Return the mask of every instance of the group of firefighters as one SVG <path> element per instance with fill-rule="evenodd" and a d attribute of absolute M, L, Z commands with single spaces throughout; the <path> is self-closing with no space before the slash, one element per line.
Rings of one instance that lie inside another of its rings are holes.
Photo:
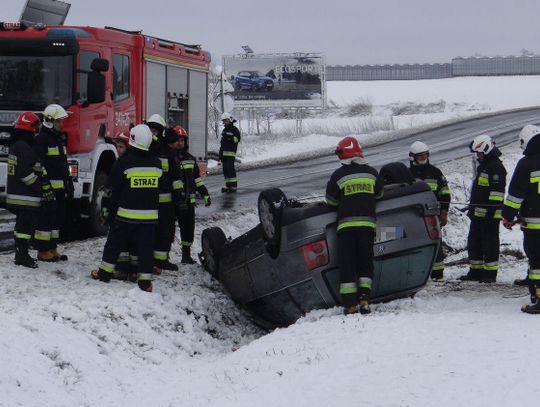
<path fill-rule="evenodd" d="M 470 219 L 470 224 L 467 242 L 469 272 L 459 280 L 495 283 L 499 267 L 499 226 L 501 222 L 505 228 L 512 229 L 515 224 L 520 224 L 524 237 L 523 244 L 529 267 L 527 278 L 514 281 L 515 285 L 525 285 L 529 287 L 531 303 L 523 306 L 521 311 L 532 314 L 540 314 L 540 126 L 526 125 L 519 134 L 519 140 L 524 156 L 517 164 L 505 200 L 506 178 L 507 173 L 500 157 L 501 153 L 489 135 L 476 136 L 470 144 L 470 151 L 476 155 L 477 165 L 471 191 L 467 214 Z M 367 314 L 371 312 L 369 303 L 373 276 L 373 249 L 376 225 L 376 200 L 383 195 L 383 185 L 378 172 L 367 164 L 361 147 L 356 138 L 348 136 L 339 142 L 335 151 L 342 164 L 332 175 L 326 187 L 326 202 L 337 209 L 338 224 L 337 228 L 340 277 L 340 291 L 345 314 Z M 435 194 L 440 204 L 439 224 L 443 228 L 447 223 L 451 195 L 447 180 L 439 169 L 429 162 L 429 147 L 421 141 L 415 141 L 409 148 L 410 171 L 415 179 L 424 181 Z M 444 254 L 441 243 L 431 273 L 431 279 L 443 282 Z"/>
<path fill-rule="evenodd" d="M 169 253 L 175 238 L 176 220 L 180 229 L 183 264 L 194 264 L 195 260 L 191 257 L 191 248 L 194 238 L 196 195 L 200 194 L 206 206 L 211 206 L 211 200 L 195 159 L 189 152 L 188 132 L 180 126 L 168 127 L 161 115 L 153 114 L 146 121 L 109 139 L 115 145 L 119 158 L 114 163 L 105 186 L 101 193 L 101 216 L 110 228 L 103 252 L 102 261 L 97 270 L 91 271 L 91 277 L 106 282 L 114 278 L 135 281 L 143 291 L 152 291 L 152 274 L 161 274 L 163 269 L 178 270 L 178 266 L 170 262 Z M 43 122 L 35 113 L 25 112 L 17 118 L 10 141 L 8 160 L 8 175 L 6 205 L 16 216 L 15 233 L 15 264 L 33 268 L 37 268 L 37 261 L 29 255 L 30 242 L 38 250 L 37 260 L 49 262 L 67 261 L 67 256 L 57 252 L 58 239 L 66 217 L 66 201 L 73 198 L 74 188 L 68 165 L 66 143 L 63 133 L 64 121 L 69 115 L 60 105 L 52 104 L 43 111 Z M 223 166 L 225 185 L 221 192 L 234 193 L 238 189 L 234 162 L 241 133 L 234 124 L 235 119 L 226 112 L 222 116 L 223 128 L 219 158 Z"/>
<path fill-rule="evenodd" d="M 109 227 L 101 264 L 91 274 L 92 278 L 107 282 L 114 278 L 136 281 L 142 291 L 152 291 L 152 276 L 165 270 L 178 270 L 178 266 L 169 261 L 169 252 L 174 241 L 176 221 L 180 229 L 183 264 L 195 264 L 190 252 L 194 238 L 196 193 L 201 196 L 206 206 L 212 204 L 195 159 L 189 152 L 188 134 L 182 126 L 168 127 L 161 115 L 153 114 L 145 122 L 117 135 L 110 140 L 115 144 L 119 157 L 113 166 L 101 196 L 102 217 Z M 514 281 L 519 285 L 528 285 L 532 303 L 522 306 L 522 312 L 540 314 L 540 175 L 540 127 L 528 125 L 520 131 L 519 140 L 524 156 L 517 164 L 505 199 L 506 171 L 500 157 L 501 153 L 489 135 L 479 135 L 469 145 L 478 162 L 471 192 L 467 215 L 471 219 L 467 243 L 470 270 L 459 279 L 489 283 L 496 281 L 499 264 L 499 224 L 510 230 L 517 222 L 524 233 L 524 250 L 529 262 L 528 278 Z M 31 241 L 38 252 L 37 260 L 49 262 L 66 261 L 68 257 L 57 251 L 58 238 L 66 216 L 66 201 L 73 198 L 74 188 L 67 161 L 66 143 L 63 134 L 63 123 L 68 114 L 60 105 L 53 104 L 46 107 L 42 120 L 30 111 L 18 116 L 10 142 L 8 161 L 7 207 L 16 215 L 15 234 L 15 264 L 35 268 L 38 263 L 28 254 Z M 349 136 L 339 142 L 335 151 L 343 165 L 333 173 L 326 187 L 326 203 L 337 208 L 340 290 L 345 314 L 370 314 L 370 298 L 373 275 L 373 249 L 376 225 L 376 200 L 383 195 L 383 185 L 377 170 L 368 165 L 357 139 Z M 447 181 L 440 170 L 429 162 L 429 146 L 417 140 L 409 148 L 410 170 L 414 178 L 426 182 L 441 204 L 439 221 L 441 228 L 447 224 L 451 196 Z M 240 133 L 232 116 L 224 112 L 219 159 L 222 163 L 225 182 L 222 193 L 234 193 L 237 189 L 235 160 Z M 443 281 L 444 255 L 441 244 L 430 277 L 436 281 Z"/>

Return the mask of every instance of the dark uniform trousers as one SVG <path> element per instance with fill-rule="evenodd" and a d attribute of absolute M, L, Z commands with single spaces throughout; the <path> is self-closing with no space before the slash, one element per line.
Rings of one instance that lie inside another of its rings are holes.
<path fill-rule="evenodd" d="M 156 227 L 154 245 L 154 250 L 153 254 L 154 260 L 154 265 L 159 268 L 163 268 L 163 263 L 168 259 L 171 246 L 174 240 L 175 232 L 175 219 L 174 204 L 171 202 L 163 202 L 159 204 L 158 212 L 159 214 L 158 222 Z"/>
<path fill-rule="evenodd" d="M 186 204 L 185 209 L 177 210 L 177 216 L 181 239 L 181 243 L 182 247 L 191 247 L 194 240 L 195 220 L 195 206 L 190 204 Z"/>
<path fill-rule="evenodd" d="M 153 271 L 153 249 L 150 243 L 154 241 L 156 227 L 156 223 L 131 223 L 117 219 L 111 224 L 103 252 L 102 262 L 100 268 L 109 273 L 112 273 L 121 253 L 130 251 L 137 254 L 137 267 L 136 272 L 146 280 Z"/>
<path fill-rule="evenodd" d="M 540 287 L 540 280 L 537 278 L 540 274 L 540 231 L 533 231 L 523 230 L 524 235 L 524 239 L 523 244 L 525 253 L 528 258 L 529 269 L 528 271 L 530 284 L 529 287 L 530 293 L 535 296 L 535 289 Z"/>
<path fill-rule="evenodd" d="M 349 228 L 338 232 L 338 249 L 341 289 L 340 289 L 343 306 L 348 307 L 356 305 L 361 298 L 365 297 L 369 298 L 371 290 L 371 282 L 373 278 L 374 267 L 373 262 L 374 255 L 373 248 L 375 235 L 375 231 L 371 228 Z"/>
<path fill-rule="evenodd" d="M 30 209 L 18 209 L 10 208 L 10 211 L 16 215 L 16 221 L 14 231 L 15 235 L 15 239 L 17 246 L 21 246 L 28 248 L 30 241 L 34 235 L 35 229 L 38 222 L 39 216 L 39 211 Z"/>
<path fill-rule="evenodd" d="M 237 176 L 235 166 L 235 156 L 223 156 L 222 159 L 223 171 L 225 182 L 226 188 L 237 188 Z"/>
<path fill-rule="evenodd" d="M 496 275 L 498 268 L 500 242 L 499 235 L 499 220 L 477 220 L 473 218 L 471 221 L 468 237 L 468 254 L 471 274 L 480 277 L 492 274 Z"/>

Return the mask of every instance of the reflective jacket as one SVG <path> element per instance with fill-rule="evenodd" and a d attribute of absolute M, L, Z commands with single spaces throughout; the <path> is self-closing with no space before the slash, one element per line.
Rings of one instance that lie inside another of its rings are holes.
<path fill-rule="evenodd" d="M 451 199 L 451 195 L 447 180 L 442 173 L 440 169 L 429 163 L 422 165 L 411 163 L 410 170 L 415 179 L 423 181 L 427 183 L 436 196 L 441 205 L 441 210 L 448 211 L 449 207 L 449 203 Z"/>
<path fill-rule="evenodd" d="M 12 137 L 9 148 L 8 163 L 7 192 L 6 203 L 8 207 L 15 208 L 38 209 L 41 204 L 43 177 L 43 170 L 36 154 L 32 149 L 31 145 L 34 135 L 30 133 L 15 130 L 16 132 Z"/>
<path fill-rule="evenodd" d="M 239 129 L 231 123 L 225 126 L 221 134 L 221 142 L 219 154 L 220 160 L 224 157 L 236 157 L 236 155 L 238 144 L 241 138 Z"/>
<path fill-rule="evenodd" d="M 339 232 L 347 229 L 356 228 L 376 228 L 376 199 L 382 195 L 383 187 L 377 171 L 365 163 L 364 159 L 358 159 L 349 164 L 344 164 L 333 173 L 327 185 L 326 192 L 326 200 L 329 205 L 337 207 L 338 213 L 338 222 L 337 231 Z"/>
<path fill-rule="evenodd" d="M 33 148 L 38 158 L 42 165 L 46 170 L 50 183 L 53 189 L 65 189 L 67 184 L 72 182 L 70 177 L 69 168 L 67 160 L 67 150 L 64 141 L 64 137 L 55 130 L 42 126 L 39 133 L 34 139 Z"/>
<path fill-rule="evenodd" d="M 473 182 L 471 191 L 470 204 L 468 214 L 469 218 L 480 220 L 498 220 L 502 219 L 502 210 L 506 181 L 506 171 L 499 157 L 501 153 L 496 148 L 489 154 L 484 156 L 477 169 L 477 174 Z"/>
<path fill-rule="evenodd" d="M 192 156 L 188 151 L 180 151 L 177 155 L 176 159 L 177 161 L 177 165 L 181 172 L 181 188 L 183 203 L 192 204 L 196 204 L 196 193 L 197 191 L 206 203 L 209 197 L 209 193 L 200 174 L 200 171 L 194 156 Z"/>
<path fill-rule="evenodd" d="M 504 203 L 503 217 L 511 221 L 518 215 L 524 220 L 526 224 L 522 225 L 522 230 L 529 231 L 540 231 L 540 136 L 535 136 L 529 143 L 524 153 L 525 157 L 521 158 L 518 163 L 515 170 L 509 187 L 508 194 Z"/>
<path fill-rule="evenodd" d="M 148 152 L 142 151 L 132 147 L 126 155 L 122 156 L 114 163 L 106 185 L 112 192 L 110 204 L 110 211 L 116 213 L 116 219 L 126 222 L 137 223 L 155 223 L 158 219 L 159 191 L 160 179 L 162 175 L 161 161 Z"/>
<path fill-rule="evenodd" d="M 173 203 L 173 193 L 180 188 L 178 181 L 180 180 L 180 171 L 177 165 L 176 166 L 175 153 L 161 138 L 153 141 L 150 147 L 150 151 L 161 163 L 162 174 L 159 185 L 159 203 Z"/>

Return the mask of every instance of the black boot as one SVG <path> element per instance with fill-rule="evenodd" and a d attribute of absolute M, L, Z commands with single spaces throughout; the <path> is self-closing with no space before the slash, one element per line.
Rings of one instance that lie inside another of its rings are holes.
<path fill-rule="evenodd" d="M 481 277 L 481 270 L 477 269 L 470 269 L 468 273 L 467 274 L 460 277 L 459 276 L 459 280 L 464 281 L 479 281 Z"/>
<path fill-rule="evenodd" d="M 27 241 L 16 240 L 15 264 L 30 268 L 37 268 L 38 266 L 37 261 L 29 255 L 28 250 L 29 245 Z"/>
<path fill-rule="evenodd" d="M 191 247 L 189 246 L 182 246 L 182 258 L 181 263 L 184 264 L 196 264 L 196 262 L 191 256 Z"/>
<path fill-rule="evenodd" d="M 479 281 L 481 283 L 495 283 L 496 281 L 497 275 L 497 271 L 491 270 L 484 270 Z"/>
<path fill-rule="evenodd" d="M 514 280 L 513 285 L 518 286 L 528 286 L 529 284 L 529 280 L 528 276 L 523 279 L 518 279 Z"/>
<path fill-rule="evenodd" d="M 162 262 L 162 269 L 167 270 L 174 271 L 178 271 L 179 269 L 177 264 L 171 263 L 169 259 L 166 259 L 166 260 Z"/>
<path fill-rule="evenodd" d="M 535 288 L 533 294 L 534 294 L 536 298 L 534 303 L 529 305 L 523 305 L 521 309 L 521 311 L 526 313 L 533 314 L 540 314 L 540 288 L 536 287 Z"/>

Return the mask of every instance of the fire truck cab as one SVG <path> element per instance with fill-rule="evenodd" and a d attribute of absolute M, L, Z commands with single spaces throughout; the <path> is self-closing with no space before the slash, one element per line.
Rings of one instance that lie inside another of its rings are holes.
<path fill-rule="evenodd" d="M 104 234 L 107 228 L 100 222 L 99 192 L 117 156 L 116 148 L 109 138 L 142 122 L 153 113 L 161 114 L 170 125 L 182 125 L 190 134 L 190 151 L 204 167 L 207 155 L 207 95 L 210 54 L 196 45 L 189 45 L 108 27 L 104 28 L 36 25 L 29 28 L 22 23 L 0 23 L 0 196 L 5 197 L 7 173 L 7 151 L 9 138 L 13 123 L 22 111 L 42 112 L 49 103 L 61 104 L 70 114 L 65 123 L 65 137 L 71 174 L 74 180 L 76 201 L 81 217 L 85 218 L 92 234 Z"/>

